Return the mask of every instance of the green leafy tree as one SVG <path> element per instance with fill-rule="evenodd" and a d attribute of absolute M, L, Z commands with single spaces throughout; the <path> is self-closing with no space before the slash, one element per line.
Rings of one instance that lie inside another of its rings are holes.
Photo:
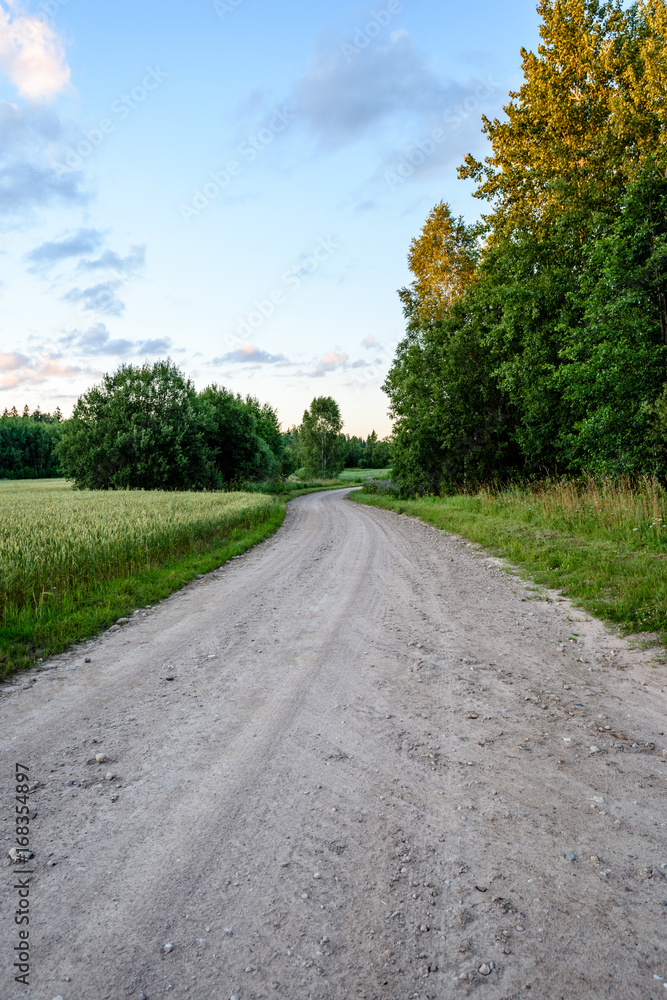
<path fill-rule="evenodd" d="M 343 463 L 345 468 L 358 468 L 363 454 L 363 447 L 362 440 L 356 436 L 343 435 Z"/>
<path fill-rule="evenodd" d="M 284 476 L 289 476 L 296 472 L 302 465 L 301 455 L 300 432 L 299 427 L 295 425 L 282 434 L 282 446 L 283 448 L 281 466 L 281 474 Z"/>
<path fill-rule="evenodd" d="M 271 407 L 250 396 L 244 397 L 214 383 L 202 391 L 200 397 L 211 417 L 206 434 L 207 445 L 214 457 L 214 464 L 221 481 L 228 486 L 241 484 L 245 480 L 269 479 L 280 471 L 283 444 L 276 413 Z"/>
<path fill-rule="evenodd" d="M 524 79 L 519 91 L 511 93 L 505 120 L 482 120 L 492 153 L 483 163 L 468 156 L 459 176 L 476 181 L 476 196 L 489 204 L 479 230 L 469 229 L 441 203 L 430 215 L 408 258 L 416 278 L 411 287 L 400 291 L 408 326 L 385 385 L 395 422 L 392 472 L 403 492 L 429 492 L 471 485 L 488 478 L 509 479 L 546 472 L 667 472 L 667 449 L 662 447 L 667 411 L 667 222 L 667 2 L 644 0 L 630 6 L 616 0 L 540 0 L 541 43 L 536 53 L 522 50 Z M 437 294 L 439 268 L 447 276 L 447 253 L 439 264 L 437 252 L 451 240 L 470 241 L 469 265 L 459 286 L 445 281 Z M 485 238 L 476 258 L 472 240 L 479 234 Z"/>
<path fill-rule="evenodd" d="M 213 451 L 207 442 L 214 419 L 210 407 L 198 396 L 193 383 L 168 359 L 143 366 L 123 365 L 81 396 L 74 407 L 72 418 L 64 423 L 58 453 L 64 474 L 80 489 L 148 489 L 181 490 L 209 488 L 216 483 Z"/>
<path fill-rule="evenodd" d="M 384 469 L 390 466 L 392 453 L 392 443 L 390 438 L 384 438 L 377 442 L 374 449 L 374 457 L 375 467 L 379 469 Z"/>
<path fill-rule="evenodd" d="M 344 461 L 343 440 L 341 433 L 342 419 L 338 405 L 332 397 L 315 397 L 312 402 L 310 408 L 304 412 L 299 434 L 303 464 L 308 474 L 320 477 L 324 479 L 334 477 L 342 470 Z"/>
<path fill-rule="evenodd" d="M 491 203 L 492 211 L 484 217 L 489 234 L 489 246 L 527 231 L 539 239 L 548 239 L 553 222 L 565 212 L 571 215 L 570 240 L 575 248 L 590 232 L 596 212 L 613 213 L 631 168 L 647 145 L 654 145 L 661 126 L 647 106 L 651 96 L 641 84 L 646 12 L 635 6 L 626 10 L 621 0 L 541 0 L 537 8 L 542 20 L 540 31 L 542 41 L 536 54 L 522 49 L 524 81 L 518 92 L 511 92 L 505 120 L 483 118 L 483 131 L 491 141 L 492 153 L 483 163 L 468 155 L 458 174 L 479 182 L 475 196 Z"/>
<path fill-rule="evenodd" d="M 617 473 L 656 472 L 664 475 L 667 469 L 665 449 L 660 444 L 667 373 L 667 185 L 664 159 L 648 158 L 637 178 L 630 184 L 614 223 L 589 247 L 575 294 L 582 323 L 566 327 L 558 382 L 572 414 L 563 442 L 570 468 Z"/>

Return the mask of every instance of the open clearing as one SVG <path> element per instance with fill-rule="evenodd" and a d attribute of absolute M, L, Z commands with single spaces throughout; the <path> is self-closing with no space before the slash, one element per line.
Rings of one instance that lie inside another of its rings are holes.
<path fill-rule="evenodd" d="M 667 996 L 664 941 L 667 918 L 663 669 L 566 602 L 541 599 L 484 552 L 413 519 L 351 503 L 340 492 L 307 495 L 289 504 L 283 526 L 274 537 L 118 629 L 0 687 L 0 780 L 4 846 L 14 842 L 14 761 L 31 766 L 32 792 L 31 987 L 13 983 L 12 950 L 18 942 L 13 866 L 3 850 L 0 995 L 15 1000 L 116 1000 L 120 997 L 239 998 L 422 1000 L 456 997 L 651 1000 Z"/>

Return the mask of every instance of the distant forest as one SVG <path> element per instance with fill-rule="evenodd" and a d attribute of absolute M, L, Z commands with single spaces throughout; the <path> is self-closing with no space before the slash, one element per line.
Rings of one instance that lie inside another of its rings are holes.
<path fill-rule="evenodd" d="M 62 417 L 59 408 L 53 413 L 43 412 L 38 408 L 32 411 L 26 406 L 20 416 L 15 407 L 10 410 L 5 409 L 0 419 L 0 479 L 28 479 L 57 477 L 61 474 L 56 452 L 56 445 L 60 438 Z"/>
<path fill-rule="evenodd" d="M 170 360 L 142 366 L 124 365 L 80 397 L 69 420 L 65 420 L 58 408 L 53 414 L 26 406 L 20 415 L 14 407 L 0 415 L 0 479 L 70 478 L 79 488 L 202 489 L 239 489 L 245 484 L 266 483 L 300 473 L 318 477 L 322 474 L 320 441 L 323 427 L 321 415 L 313 422 L 307 410 L 302 424 L 282 433 L 275 409 L 251 396 L 243 397 L 215 384 L 199 392 Z M 374 431 L 365 439 L 340 433 L 342 421 L 336 402 L 328 397 L 312 401 L 334 412 L 334 424 L 326 424 L 328 465 L 323 474 L 335 476 L 342 468 L 383 468 L 389 465 L 391 454 L 388 440 L 380 441 Z"/>

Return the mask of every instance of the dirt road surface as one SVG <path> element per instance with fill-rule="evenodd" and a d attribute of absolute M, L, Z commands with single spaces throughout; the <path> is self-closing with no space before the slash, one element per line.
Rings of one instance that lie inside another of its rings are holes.
<path fill-rule="evenodd" d="M 364 507 L 339 492 L 306 496 L 289 504 L 284 526 L 272 539 L 116 629 L 6 686 L 0 696 L 0 779 L 3 832 L 0 996 L 9 1000 L 140 1000 L 240 1000 L 505 998 L 647 1000 L 667 997 L 667 847 L 665 843 L 665 671 L 567 602 L 531 590 L 480 550 L 407 517 Z M 14 840 L 14 762 L 29 764 L 32 784 L 31 863 L 15 865 L 5 853 Z M 14 982 L 18 870 L 30 870 L 30 986 Z"/>

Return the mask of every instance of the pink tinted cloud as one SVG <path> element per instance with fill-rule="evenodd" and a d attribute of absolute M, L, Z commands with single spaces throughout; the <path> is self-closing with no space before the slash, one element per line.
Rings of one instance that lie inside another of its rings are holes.
<path fill-rule="evenodd" d="M 31 360 L 21 355 L 3 352 L 0 355 L 0 372 L 7 372 L 0 380 L 0 391 L 12 389 L 20 385 L 33 385 L 40 384 L 51 378 L 69 378 L 84 372 L 83 368 L 66 364 L 56 357 L 44 356 Z"/>
<path fill-rule="evenodd" d="M 337 353 L 330 350 L 322 359 L 320 366 L 321 367 L 326 370 L 332 370 L 336 367 L 347 362 L 349 360 L 349 356 L 343 352 Z"/>
<path fill-rule="evenodd" d="M 28 358 L 15 352 L 6 352 L 0 351 L 0 372 L 9 372 L 14 371 L 28 365 Z"/>

